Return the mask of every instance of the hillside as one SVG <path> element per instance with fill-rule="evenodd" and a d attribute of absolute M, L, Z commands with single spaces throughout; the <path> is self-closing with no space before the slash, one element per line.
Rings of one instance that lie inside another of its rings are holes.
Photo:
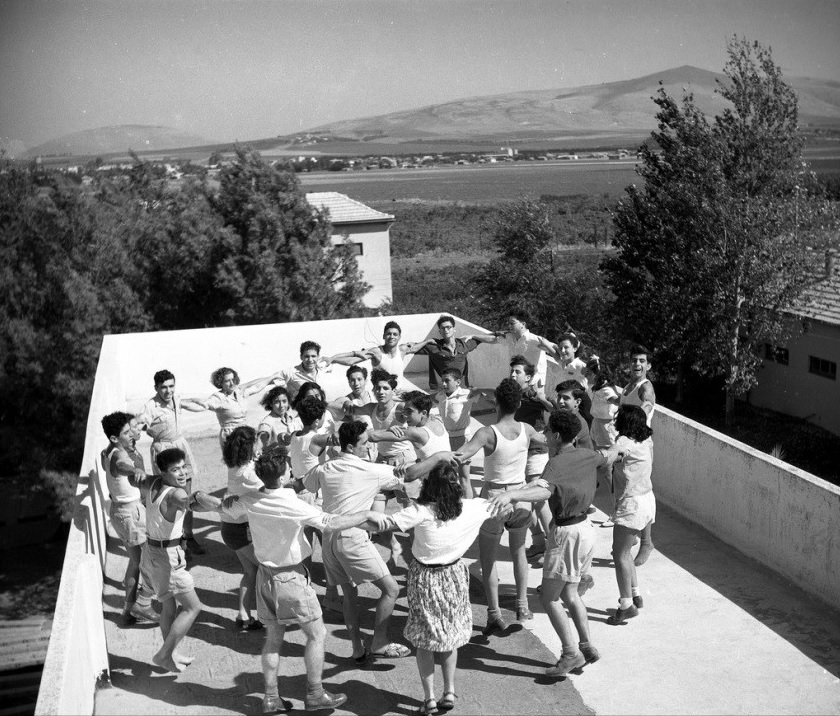
<path fill-rule="evenodd" d="M 207 144 L 208 140 L 203 137 L 166 126 L 134 125 L 122 125 L 91 129 L 69 134 L 28 149 L 23 155 L 28 157 L 72 155 L 77 156 L 94 156 L 118 152 L 173 149 Z"/>
<path fill-rule="evenodd" d="M 723 110 L 724 102 L 715 92 L 720 74 L 690 66 L 684 66 L 629 80 L 564 89 L 519 92 L 471 98 L 378 116 L 336 122 L 311 129 L 309 134 L 381 141 L 405 141 L 415 139 L 477 139 L 495 137 L 549 139 L 570 132 L 602 132 L 639 134 L 654 129 L 656 107 L 651 99 L 661 84 L 672 96 L 681 97 L 684 90 L 692 92 L 699 106 L 708 114 L 713 115 Z M 840 83 L 807 78 L 789 78 L 799 97 L 802 124 L 840 125 Z"/>

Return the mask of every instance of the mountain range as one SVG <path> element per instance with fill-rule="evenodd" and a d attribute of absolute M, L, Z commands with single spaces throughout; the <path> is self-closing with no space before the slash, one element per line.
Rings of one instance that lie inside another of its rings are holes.
<path fill-rule="evenodd" d="M 633 79 L 571 88 L 525 91 L 469 98 L 381 115 L 337 121 L 294 134 L 245 142 L 261 149 L 281 151 L 311 146 L 313 150 L 328 152 L 330 141 L 391 145 L 414 142 L 493 142 L 562 140 L 572 138 L 577 141 L 609 135 L 644 136 L 655 128 L 657 107 L 651 99 L 661 86 L 676 99 L 690 91 L 699 106 L 710 116 L 721 113 L 726 103 L 715 91 L 724 75 L 691 66 L 683 66 Z M 179 148 L 223 148 L 230 145 L 212 145 L 202 138 L 168 127 L 132 125 L 87 130 L 68 135 L 27 150 L 26 156 L 73 154 L 92 155 L 128 151 L 175 150 Z M 840 82 L 819 78 L 785 78 L 798 94 L 800 126 L 840 128 Z"/>

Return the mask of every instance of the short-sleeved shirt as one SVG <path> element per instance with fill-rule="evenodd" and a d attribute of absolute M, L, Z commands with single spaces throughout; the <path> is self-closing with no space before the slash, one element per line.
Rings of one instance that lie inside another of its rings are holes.
<path fill-rule="evenodd" d="M 283 416 L 277 417 L 269 413 L 262 419 L 257 429 L 257 433 L 265 433 L 269 436 L 266 447 L 277 445 L 282 437 L 295 431 L 296 414 L 292 410 L 288 410 Z"/>
<path fill-rule="evenodd" d="M 307 490 L 314 493 L 321 489 L 324 510 L 332 514 L 344 515 L 371 509 L 375 497 L 379 491 L 396 488 L 401 481 L 395 476 L 393 467 L 369 462 L 349 453 L 341 453 L 341 455 L 313 468 L 303 476 L 303 484 Z"/>
<path fill-rule="evenodd" d="M 181 437 L 180 423 L 182 410 L 180 400 L 175 396 L 170 403 L 165 403 L 156 395 L 144 404 L 142 412 L 137 416 L 139 421 L 146 424 L 146 431 L 155 442 L 174 442 Z"/>
<path fill-rule="evenodd" d="M 580 430 L 575 439 L 575 446 L 579 448 L 585 448 L 590 450 L 594 449 L 590 434 L 589 426 L 583 416 L 580 413 L 576 413 L 580 423 Z"/>
<path fill-rule="evenodd" d="M 307 382 L 318 382 L 320 371 L 316 368 L 315 372 L 309 373 L 304 371 L 301 364 L 299 364 L 291 368 L 280 371 L 279 380 L 280 384 L 284 385 L 288 391 L 290 400 L 294 399 L 303 384 Z"/>
<path fill-rule="evenodd" d="M 229 394 L 219 391 L 210 396 L 206 403 L 208 409 L 214 411 L 220 426 L 222 429 L 235 427 L 244 424 L 247 409 L 245 397 L 239 389 L 236 389 Z"/>
<path fill-rule="evenodd" d="M 454 351 L 445 345 L 444 339 L 435 339 L 434 344 L 425 346 L 416 353 L 429 356 L 429 380 L 430 388 L 434 389 L 438 388 L 437 376 L 441 375 L 445 370 L 453 368 L 458 369 L 461 373 L 464 386 L 469 387 L 467 354 L 473 350 L 479 345 L 477 341 L 473 339 L 466 340 L 456 337 Z"/>
<path fill-rule="evenodd" d="M 550 490 L 549 505 L 553 518 L 558 521 L 584 514 L 594 499 L 597 483 L 597 468 L 607 464 L 606 458 L 593 450 L 577 447 L 566 447 L 549 460 L 541 477 L 533 483 Z"/>
<path fill-rule="evenodd" d="M 444 390 L 435 394 L 434 398 L 438 405 L 442 421 L 450 437 L 459 437 L 464 435 L 469 427 L 471 418 L 471 406 L 479 399 L 478 395 L 470 395 L 471 390 L 464 388 L 457 388 L 451 395 L 447 395 Z"/>
<path fill-rule="evenodd" d="M 623 459 L 615 463 L 613 475 L 616 500 L 626 497 L 640 496 L 652 491 L 651 475 L 652 471 L 653 443 L 651 437 L 639 443 L 625 436 L 619 436 L 616 441 L 615 447 L 624 454 Z"/>
<path fill-rule="evenodd" d="M 462 500 L 462 513 L 457 517 L 447 521 L 438 520 L 435 504 L 428 505 L 416 503 L 390 516 L 402 532 L 414 527 L 414 540 L 412 544 L 412 553 L 417 560 L 424 564 L 449 564 L 461 558 L 473 543 L 483 523 L 491 517 L 487 509 L 487 500 L 480 498 Z"/>
<path fill-rule="evenodd" d="M 332 517 L 317 507 L 300 500 L 292 489 L 280 488 L 272 490 L 263 489 L 243 495 L 229 508 L 222 511 L 223 518 L 226 514 L 229 519 L 248 519 L 256 558 L 261 564 L 274 568 L 286 567 L 298 564 L 313 553 L 310 544 L 303 533 L 303 527 L 310 526 L 324 531 Z"/>

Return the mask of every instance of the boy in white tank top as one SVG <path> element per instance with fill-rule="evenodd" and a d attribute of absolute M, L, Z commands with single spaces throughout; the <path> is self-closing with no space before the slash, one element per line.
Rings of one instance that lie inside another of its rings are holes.
<path fill-rule="evenodd" d="M 619 405 L 637 405 L 646 413 L 648 427 L 650 427 L 656 403 L 656 398 L 653 386 L 647 375 L 651 367 L 648 349 L 638 344 L 631 349 L 629 359 L 629 364 L 631 379 L 620 395 Z M 654 548 L 651 533 L 651 524 L 648 524 L 640 533 L 640 546 L 634 561 L 634 566 L 641 566 L 647 561 Z"/>
<path fill-rule="evenodd" d="M 464 447 L 454 454 L 459 460 L 468 459 L 484 448 L 484 483 L 480 497 L 489 499 L 502 492 L 517 489 L 525 485 L 525 476 L 529 445 L 533 442 L 545 444 L 546 438 L 529 425 L 515 420 L 514 416 L 521 403 L 522 389 L 515 380 L 509 378 L 502 381 L 495 390 L 497 421 L 494 425 L 482 427 Z M 502 619 L 499 604 L 496 558 L 503 527 L 498 521 L 490 520 L 482 526 L 479 536 L 479 547 L 483 582 L 488 605 L 488 618 L 483 632 L 486 636 L 496 630 L 504 633 L 508 624 Z M 533 618 L 527 599 L 527 582 L 528 566 L 525 553 L 525 540 L 531 517 L 530 505 L 516 503 L 511 506 L 510 512 L 504 525 L 509 531 L 509 546 L 513 565 L 517 596 L 517 620 L 524 621 Z"/>

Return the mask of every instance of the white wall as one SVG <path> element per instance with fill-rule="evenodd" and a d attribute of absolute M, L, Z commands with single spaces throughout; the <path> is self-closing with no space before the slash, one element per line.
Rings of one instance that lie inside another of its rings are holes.
<path fill-rule="evenodd" d="M 807 332 L 793 336 L 784 347 L 789 349 L 789 362 L 787 366 L 766 360 L 758 376 L 759 384 L 750 393 L 749 401 L 752 405 L 773 410 L 804 419 L 840 436 L 840 378 L 833 380 L 809 373 L 809 356 L 814 356 L 840 364 L 840 327 L 811 320 Z"/>
<path fill-rule="evenodd" d="M 332 236 L 333 244 L 342 244 L 345 234 L 349 235 L 350 241 L 363 244 L 363 254 L 356 258 L 364 280 L 373 286 L 364 299 L 365 306 L 378 308 L 384 300 L 390 301 L 393 297 L 390 252 L 390 222 L 366 224 L 339 224 L 333 228 L 337 233 Z"/>
<path fill-rule="evenodd" d="M 840 488 L 669 410 L 658 406 L 652 424 L 654 432 L 654 491 L 657 498 L 745 554 L 759 561 L 836 608 L 840 605 Z"/>

